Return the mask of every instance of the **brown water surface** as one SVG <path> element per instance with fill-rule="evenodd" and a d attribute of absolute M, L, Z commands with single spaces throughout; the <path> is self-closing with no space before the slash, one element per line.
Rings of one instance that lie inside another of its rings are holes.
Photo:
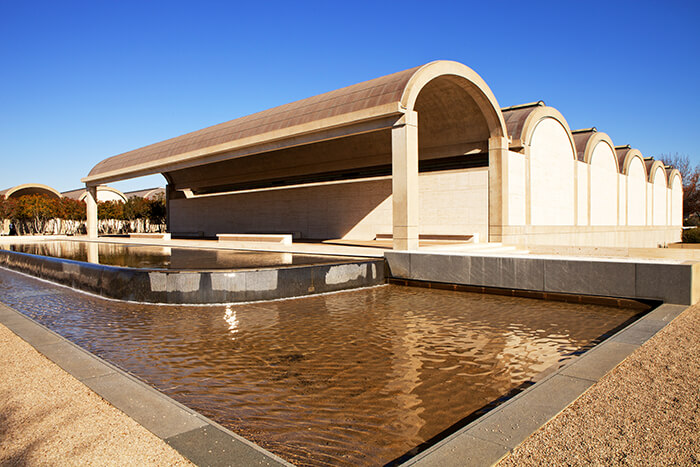
<path fill-rule="evenodd" d="M 110 301 L 55 286 L 0 268 L 0 299 L 81 346 L 137 376 L 186 405 L 294 463 L 305 465 L 374 465 L 389 462 L 515 388 L 590 347 L 596 339 L 634 317 L 634 310 L 397 286 L 389 286 L 296 299 L 225 306 L 157 306 Z"/>

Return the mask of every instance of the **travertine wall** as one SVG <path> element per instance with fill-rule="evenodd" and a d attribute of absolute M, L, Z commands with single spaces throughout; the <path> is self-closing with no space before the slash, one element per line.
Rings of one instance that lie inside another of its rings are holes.
<path fill-rule="evenodd" d="M 641 226 L 646 224 L 646 198 L 647 184 L 645 176 L 645 171 L 643 163 L 639 158 L 635 158 L 630 164 L 627 175 L 620 175 L 626 179 L 627 197 L 626 203 L 627 215 L 627 219 L 626 224 L 632 226 Z"/>
<path fill-rule="evenodd" d="M 600 141 L 594 148 L 590 163 L 590 225 L 618 225 L 618 188 L 617 184 L 618 180 L 617 159 L 612 149 L 606 142 Z"/>
<path fill-rule="evenodd" d="M 170 200 L 171 232 L 176 233 L 201 233 L 207 237 L 219 233 L 298 233 L 302 238 L 321 239 L 341 238 L 365 240 L 375 239 L 376 234 L 392 234 L 391 178 L 385 178 L 353 182 L 319 184 L 314 186 L 270 190 L 247 193 Z M 420 234 L 445 234 L 464 235 L 479 234 L 480 238 L 486 238 L 488 219 L 488 169 L 481 168 L 427 173 L 419 176 Z"/>
<path fill-rule="evenodd" d="M 670 189 L 666 185 L 667 175 L 663 167 L 655 166 L 652 176 L 648 177 L 642 160 L 636 157 L 629 163 L 626 174 L 619 173 L 617 156 L 607 141 L 598 141 L 588 163 L 577 160 L 566 128 L 555 118 L 544 118 L 535 126 L 527 151 L 507 153 L 507 169 L 504 188 L 504 199 L 508 204 L 506 226 L 489 234 L 488 204 L 489 193 L 487 168 L 452 170 L 419 174 L 419 233 L 426 235 L 478 235 L 480 239 L 523 245 L 620 246 L 648 247 L 680 240 L 682 216 L 682 186 L 678 177 L 673 175 Z M 380 177 L 368 180 L 321 183 L 309 186 L 170 200 L 171 228 L 172 233 L 200 233 L 208 237 L 221 233 L 294 233 L 304 238 L 317 239 L 340 238 L 370 240 L 381 234 L 392 234 L 391 177 Z"/>
<path fill-rule="evenodd" d="M 667 221 L 666 215 L 667 203 L 667 190 L 666 186 L 665 173 L 663 167 L 657 167 L 655 170 L 656 173 L 652 175 L 653 182 L 652 187 L 652 194 L 653 212 L 651 225 L 657 226 L 662 225 L 666 225 Z"/>
<path fill-rule="evenodd" d="M 589 165 L 580 161 L 575 162 L 577 180 L 576 184 L 577 188 L 577 200 L 576 204 L 577 216 L 577 224 L 582 226 L 589 225 L 588 199 L 589 199 Z"/>
<path fill-rule="evenodd" d="M 510 151 L 508 153 L 508 176 L 507 180 L 508 184 L 507 194 L 508 210 L 507 225 L 520 225 L 526 222 L 526 207 L 527 203 L 526 194 L 527 172 L 526 160 L 521 154 Z"/>
<path fill-rule="evenodd" d="M 681 225 L 683 220 L 683 191 L 681 179 L 680 177 L 674 177 L 670 187 L 671 210 L 670 225 Z"/>
<path fill-rule="evenodd" d="M 599 140 L 592 151 L 589 163 L 577 160 L 566 128 L 555 118 L 543 118 L 534 128 L 528 147 L 520 154 L 510 152 L 508 178 L 509 222 L 493 240 L 522 245 L 620 246 L 651 247 L 680 240 L 682 217 L 682 187 L 677 176 L 672 177 L 675 185 L 666 188 L 666 175 L 663 167 L 656 166 L 651 177 L 647 177 L 644 162 L 638 156 L 631 160 L 626 174 L 619 172 L 618 160 L 614 150 L 606 140 Z M 529 222 L 517 214 L 522 210 L 520 196 L 523 184 L 526 188 L 526 205 L 529 210 Z"/>
<path fill-rule="evenodd" d="M 574 197 L 574 154 L 565 128 L 556 120 L 552 118 L 545 118 L 539 122 L 535 128 L 530 145 L 529 165 L 530 163 L 530 224 L 535 225 L 573 225 L 575 212 Z"/>

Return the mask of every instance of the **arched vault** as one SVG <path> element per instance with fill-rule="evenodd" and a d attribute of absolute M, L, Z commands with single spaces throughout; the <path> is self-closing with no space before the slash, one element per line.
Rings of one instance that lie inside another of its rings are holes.
<path fill-rule="evenodd" d="M 6 199 L 15 198 L 26 195 L 39 194 L 54 198 L 61 198 L 61 194 L 55 189 L 46 185 L 34 183 L 30 183 L 26 184 L 22 184 L 5 190 L 0 192 L 0 196 L 4 196 Z"/>
<path fill-rule="evenodd" d="M 417 179 L 419 171 L 459 167 L 481 160 L 489 166 L 489 225 L 502 225 L 507 203 L 502 200 L 501 184 L 505 177 L 508 144 L 505 122 L 496 98 L 481 77 L 466 65 L 452 61 L 437 61 L 246 116 L 108 158 L 98 163 L 82 181 L 89 187 L 114 181 L 160 173 L 168 180 L 168 199 L 203 196 L 249 190 L 388 175 L 392 177 L 394 246 L 403 249 L 418 247 L 418 192 Z M 96 235 L 95 210 L 88 195 L 88 229 L 90 235 Z"/>

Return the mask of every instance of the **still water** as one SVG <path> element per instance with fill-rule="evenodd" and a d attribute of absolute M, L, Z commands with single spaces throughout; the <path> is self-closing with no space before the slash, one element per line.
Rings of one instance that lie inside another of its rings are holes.
<path fill-rule="evenodd" d="M 46 241 L 48 242 L 7 245 L 0 245 L 0 249 L 6 249 L 19 252 L 112 266 L 153 269 L 207 270 L 224 269 L 248 269 L 264 267 L 278 267 L 345 262 L 356 260 L 356 258 L 310 255 L 274 252 L 193 248 L 180 248 L 140 245 L 128 245 L 112 243 L 95 243 L 80 241 Z"/>
<path fill-rule="evenodd" d="M 592 346 L 599 338 L 634 317 L 636 310 L 396 286 L 389 286 L 280 301 L 208 307 L 146 305 L 108 301 L 49 284 L 0 268 L 0 300 L 152 385 L 168 395 L 295 464 L 306 465 L 376 465 L 392 461 L 492 401 Z"/>

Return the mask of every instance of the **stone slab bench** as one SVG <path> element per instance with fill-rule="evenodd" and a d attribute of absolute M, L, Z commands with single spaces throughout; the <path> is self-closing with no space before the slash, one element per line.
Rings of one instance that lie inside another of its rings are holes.
<path fill-rule="evenodd" d="M 456 242 L 468 242 L 479 243 L 479 234 L 469 234 L 465 235 L 459 234 L 419 234 L 419 240 L 447 241 Z M 380 233 L 375 235 L 375 240 L 393 240 L 393 234 L 382 234 Z"/>
<path fill-rule="evenodd" d="M 217 234 L 218 241 L 233 242 L 248 242 L 269 243 L 273 243 L 285 245 L 292 245 L 292 234 Z"/>
<path fill-rule="evenodd" d="M 128 238 L 141 239 L 154 239 L 171 240 L 171 234 L 169 233 L 131 233 Z"/>

